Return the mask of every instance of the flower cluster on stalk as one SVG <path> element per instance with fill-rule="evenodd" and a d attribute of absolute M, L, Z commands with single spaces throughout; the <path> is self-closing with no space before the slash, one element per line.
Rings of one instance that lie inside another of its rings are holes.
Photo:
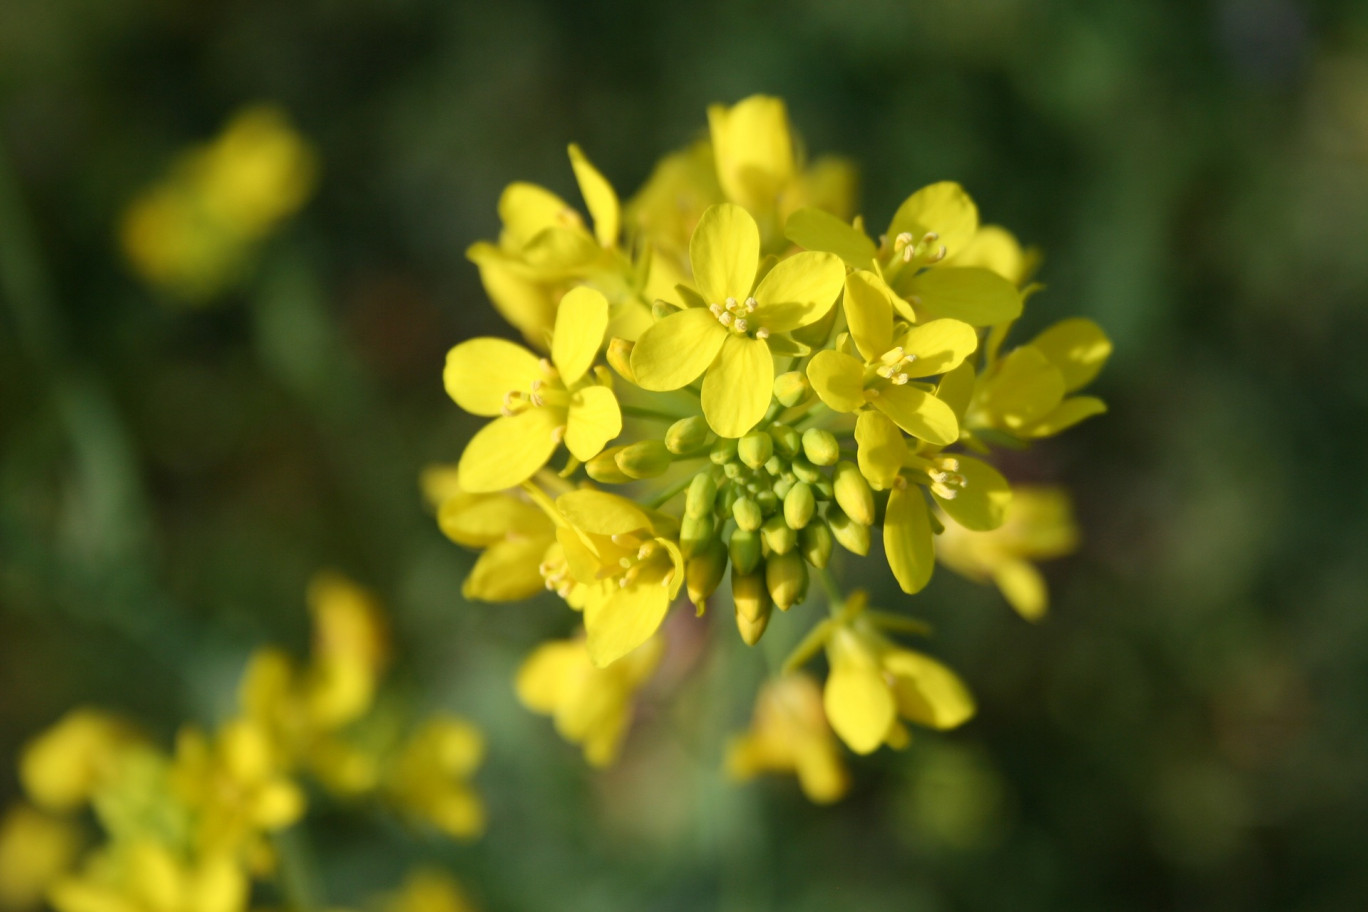
<path fill-rule="evenodd" d="M 832 734 L 859 754 L 908 741 L 904 720 L 932 728 L 957 727 L 975 711 L 968 689 L 945 665 L 890 638 L 921 627 L 905 615 L 867 609 L 864 592 L 842 587 L 842 575 L 866 578 L 882 564 L 907 595 L 926 587 L 940 554 L 943 564 L 973 579 L 993 579 L 1022 614 L 1035 619 L 1045 611 L 1044 586 L 1030 561 L 1066 553 L 1075 540 L 1064 494 L 1051 490 L 1022 503 L 1061 502 L 1046 515 L 1019 502 L 991 459 L 996 448 L 1018 449 L 1106 410 L 1100 399 L 1078 393 L 1099 372 L 1112 346 L 1090 319 L 1066 319 L 1020 344 L 1008 340 L 1028 298 L 1037 257 L 1001 227 L 981 224 L 977 207 L 960 185 L 946 181 L 920 188 L 897 207 L 885 231 L 873 237 L 853 208 L 854 169 L 839 159 L 804 162 L 781 100 L 759 96 L 709 110 L 709 137 L 666 157 L 626 204 L 576 145 L 569 157 L 589 218 L 548 190 L 522 182 L 509 186 L 500 200 L 501 236 L 469 250 L 490 299 L 526 342 L 481 337 L 455 346 L 446 360 L 445 389 L 463 410 L 490 418 L 454 466 L 433 468 L 424 482 L 442 528 L 454 542 L 483 552 L 464 588 L 467 598 L 506 602 L 547 588 L 581 615 L 582 633 L 533 653 L 517 684 L 527 706 L 546 714 L 599 765 L 615 757 L 634 694 L 659 660 L 662 622 L 685 594 L 701 617 L 712 604 L 730 608 L 742 640 L 754 646 L 780 615 L 821 589 L 831 616 L 805 635 L 785 669 L 761 694 L 754 731 L 733 746 L 728 767 L 742 778 L 765 769 L 795 772 L 814 801 L 838 798 L 848 782 Z M 829 672 L 821 689 L 798 667 L 825 651 Z"/>

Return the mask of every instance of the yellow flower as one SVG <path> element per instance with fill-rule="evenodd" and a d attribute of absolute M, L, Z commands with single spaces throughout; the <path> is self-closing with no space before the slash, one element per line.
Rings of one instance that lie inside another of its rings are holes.
<path fill-rule="evenodd" d="M 955 526 L 947 526 L 936 542 L 937 558 L 946 566 L 971 579 L 985 581 L 991 579 L 1016 611 L 1024 618 L 1034 621 L 1044 616 L 1048 607 L 1048 592 L 1043 578 L 1032 562 L 1063 556 L 1073 551 L 1077 542 L 1077 532 L 1068 495 L 1062 489 L 1017 487 L 1003 525 L 986 532 L 974 532 Z"/>
<path fill-rule="evenodd" d="M 660 525 L 632 502 L 608 493 L 586 489 L 563 494 L 554 504 L 561 521 L 556 537 L 563 550 L 564 572 L 574 585 L 569 600 L 583 606 L 589 656 L 595 665 L 603 669 L 635 649 L 656 633 L 685 580 L 683 555 L 673 538 L 678 529 Z M 547 583 L 558 590 L 564 588 L 564 581 L 552 575 Z M 561 569 L 548 567 L 548 572 L 561 573 Z"/>
<path fill-rule="evenodd" d="M 843 613 L 826 631 L 826 649 L 830 670 L 824 691 L 824 705 L 828 720 L 838 736 L 856 753 L 867 754 L 886 743 L 900 748 L 909 738 L 898 717 L 927 727 L 941 730 L 955 728 L 971 718 L 975 711 L 973 698 L 958 677 L 944 665 L 921 653 L 900 647 L 887 638 L 865 613 L 865 593 L 853 593 Z"/>
<path fill-rule="evenodd" d="M 339 574 L 322 571 L 311 580 L 306 597 L 313 624 L 312 662 L 307 683 L 308 713 L 315 723 L 326 728 L 337 728 L 363 715 L 371 706 L 377 684 L 387 658 L 387 637 L 380 607 L 373 594 Z"/>
<path fill-rule="evenodd" d="M 794 772 L 805 795 L 816 803 L 831 803 L 842 797 L 848 789 L 849 777 L 825 714 L 821 689 L 810 676 L 800 673 L 790 673 L 767 683 L 758 694 L 750 732 L 733 740 L 728 747 L 726 764 L 729 775 L 738 780 L 750 779 L 762 772 Z"/>
<path fill-rule="evenodd" d="M 454 878 L 442 871 L 434 868 L 420 868 L 409 873 L 399 890 L 384 897 L 380 904 L 381 912 L 476 912 L 476 908 Z"/>
<path fill-rule="evenodd" d="M 80 875 L 60 881 L 50 892 L 49 899 L 57 912 L 240 912 L 246 908 L 249 892 L 248 878 L 233 861 L 223 856 L 192 859 L 182 858 L 166 847 L 149 841 L 136 841 L 130 844 L 116 845 L 91 856 Z"/>
<path fill-rule="evenodd" d="M 593 766 L 608 766 L 616 760 L 631 720 L 633 696 L 656 669 L 663 651 L 663 641 L 658 637 L 652 637 L 607 667 L 599 667 L 592 661 L 584 637 L 543 643 L 524 662 L 517 674 L 516 689 L 520 700 L 529 710 L 552 716 L 558 733 L 568 741 L 582 745 L 586 760 Z"/>
<path fill-rule="evenodd" d="M 468 599 L 496 602 L 520 600 L 531 597 L 544 588 L 540 568 L 555 540 L 555 524 L 539 507 L 511 493 L 471 494 L 455 488 L 445 491 L 438 501 L 438 523 L 444 534 L 456 544 L 483 551 L 462 586 L 462 595 Z"/>
<path fill-rule="evenodd" d="M 761 239 L 754 219 L 741 207 L 723 203 L 706 211 L 692 237 L 690 252 L 694 281 L 702 295 L 701 306 L 690 306 L 664 317 L 640 335 L 631 355 L 631 367 L 639 386 L 647 390 L 664 391 L 682 388 L 703 375 L 701 397 L 703 413 L 712 429 L 723 437 L 741 437 L 762 419 L 771 401 L 775 374 L 769 338 L 817 322 L 831 309 L 845 275 L 838 257 L 821 253 L 799 253 L 778 262 L 756 285 Z"/>
<path fill-rule="evenodd" d="M 48 888 L 72 867 L 79 852 L 82 840 L 79 828 L 69 821 L 46 814 L 24 804 L 16 804 L 8 810 L 0 821 L 0 909 L 16 912 L 27 912 L 38 908 Z"/>
<path fill-rule="evenodd" d="M 505 340 L 481 337 L 458 345 L 448 353 L 444 376 L 447 392 L 457 404 L 472 414 L 495 417 L 468 444 L 459 463 L 460 486 L 471 493 L 489 493 L 517 486 L 545 465 L 562 440 L 575 458 L 585 462 L 600 452 L 605 444 L 622 430 L 621 413 L 604 371 L 589 371 L 601 346 L 608 321 L 608 302 L 601 293 L 582 286 L 569 292 L 559 305 L 549 361 Z"/>
<path fill-rule="evenodd" d="M 438 715 L 428 719 L 405 743 L 387 772 L 385 780 L 386 792 L 393 801 L 416 819 L 429 823 L 448 835 L 460 839 L 472 839 L 484 831 L 485 815 L 483 804 L 467 781 L 484 759 L 484 738 L 473 725 L 455 716 Z"/>
<path fill-rule="evenodd" d="M 20 778 L 30 798 L 41 808 L 53 811 L 72 811 L 89 802 L 92 796 L 116 774 L 119 758 L 129 749 L 141 743 L 127 723 L 100 710 L 75 709 L 67 713 L 59 722 L 27 744 L 23 750 L 19 765 Z"/>

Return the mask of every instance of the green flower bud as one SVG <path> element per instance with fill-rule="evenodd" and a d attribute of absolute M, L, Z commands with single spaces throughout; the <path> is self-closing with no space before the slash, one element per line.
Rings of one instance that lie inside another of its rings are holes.
<path fill-rule="evenodd" d="M 779 478 L 772 486 L 772 490 L 777 497 L 781 499 L 785 498 L 796 482 L 791 479 Z"/>
<path fill-rule="evenodd" d="M 728 544 L 728 550 L 732 564 L 740 573 L 749 573 L 756 569 L 762 557 L 761 538 L 758 532 L 740 529 L 733 531 Z"/>
<path fill-rule="evenodd" d="M 636 379 L 630 365 L 630 357 L 635 344 L 627 340 L 615 337 L 610 342 L 606 351 L 606 361 L 621 377 L 636 385 Z"/>
<path fill-rule="evenodd" d="M 777 424 L 769 427 L 769 433 L 773 440 L 776 451 L 786 459 L 790 459 L 798 453 L 801 443 L 801 438 L 798 431 L 786 425 Z"/>
<path fill-rule="evenodd" d="M 792 486 L 783 500 L 783 515 L 788 526 L 792 529 L 799 530 L 807 526 L 814 513 L 816 504 L 812 489 L 808 484 L 800 482 Z"/>
<path fill-rule="evenodd" d="M 685 578 L 687 591 L 690 599 L 700 615 L 704 611 L 707 599 L 715 592 L 723 577 L 727 564 L 727 550 L 720 541 L 714 538 L 707 546 L 686 561 Z"/>
<path fill-rule="evenodd" d="M 817 520 L 808 524 L 799 534 L 799 551 L 807 562 L 818 568 L 826 568 L 834 547 L 834 538 L 830 528 L 824 520 Z"/>
<path fill-rule="evenodd" d="M 834 489 L 831 480 L 824 477 L 812 484 L 814 495 L 819 502 L 832 500 L 834 495 Z"/>
<path fill-rule="evenodd" d="M 744 641 L 749 645 L 755 645 L 763 634 L 772 612 L 773 603 L 765 580 L 765 574 L 760 572 L 741 574 L 733 569 L 731 581 L 733 598 L 738 629 Z"/>
<path fill-rule="evenodd" d="M 774 388 L 774 396 L 786 408 L 796 406 L 808 397 L 811 387 L 805 375 L 798 371 L 791 371 L 775 377 Z"/>
<path fill-rule="evenodd" d="M 721 517 L 731 516 L 733 512 L 735 502 L 739 499 L 740 495 L 735 486 L 729 484 L 721 489 L 716 505 L 716 512 Z"/>
<path fill-rule="evenodd" d="M 706 420 L 700 415 L 678 420 L 667 429 L 664 440 L 666 448 L 675 455 L 689 454 L 703 447 L 708 441 L 710 433 Z"/>
<path fill-rule="evenodd" d="M 782 515 L 775 515 L 766 521 L 761 528 L 762 541 L 769 547 L 770 551 L 776 554 L 786 554 L 794 550 L 798 543 L 798 533 L 787 524 Z"/>
<path fill-rule="evenodd" d="M 695 517 L 712 514 L 718 491 L 716 482 L 710 472 L 703 472 L 692 479 L 686 494 L 685 510 L 686 516 Z"/>
<path fill-rule="evenodd" d="M 765 463 L 764 468 L 765 472 L 771 477 L 781 477 L 784 473 L 786 466 L 785 461 L 778 455 L 774 455 Z"/>
<path fill-rule="evenodd" d="M 833 484 L 834 497 L 844 512 L 859 524 L 866 526 L 872 525 L 875 520 L 875 509 L 873 493 L 867 481 L 854 463 L 843 460 L 836 465 Z"/>
<path fill-rule="evenodd" d="M 858 523 L 839 509 L 829 509 L 827 516 L 827 523 L 836 541 L 849 551 L 860 556 L 867 556 L 871 543 L 869 526 Z"/>
<path fill-rule="evenodd" d="M 739 497 L 733 505 L 732 514 L 738 526 L 743 530 L 752 531 L 759 529 L 764 519 L 761 509 L 757 502 L 747 497 Z"/>
<path fill-rule="evenodd" d="M 634 479 L 652 478 L 663 474 L 671 465 L 672 457 L 664 443 L 658 440 L 644 440 L 624 447 L 617 453 L 615 461 L 622 472 Z"/>
<path fill-rule="evenodd" d="M 728 462 L 722 466 L 723 471 L 726 478 L 733 480 L 739 479 L 746 470 L 744 466 L 737 462 Z"/>
<path fill-rule="evenodd" d="M 767 432 L 756 432 L 747 435 L 738 441 L 738 454 L 741 460 L 748 466 L 754 469 L 762 467 L 771 457 L 773 453 L 773 441 Z"/>
<path fill-rule="evenodd" d="M 737 440 L 729 438 L 719 438 L 713 445 L 710 452 L 710 459 L 714 464 L 723 465 L 730 463 L 735 459 L 737 452 Z"/>
<path fill-rule="evenodd" d="M 684 557 L 688 558 L 702 551 L 713 538 L 716 530 L 716 524 L 711 512 L 698 516 L 685 516 L 680 524 L 679 539 L 681 551 Z"/>
<path fill-rule="evenodd" d="M 655 321 L 659 321 L 680 311 L 676 306 L 666 301 L 657 298 L 651 305 L 651 310 L 652 316 Z"/>
<path fill-rule="evenodd" d="M 765 576 L 767 589 L 777 608 L 785 611 L 805 598 L 808 585 L 808 571 L 803 559 L 796 551 L 785 554 L 771 555 L 766 561 Z"/>
<path fill-rule="evenodd" d="M 616 457 L 625 448 L 620 446 L 606 449 L 585 464 L 585 469 L 590 478 L 598 482 L 608 484 L 622 484 L 634 480 L 617 465 Z"/>
<path fill-rule="evenodd" d="M 803 456 L 797 456 L 792 461 L 791 466 L 794 476 L 804 482 L 811 484 L 818 481 L 824 477 L 820 470 Z"/>
<path fill-rule="evenodd" d="M 840 448 L 836 437 L 829 431 L 818 428 L 810 428 L 802 435 L 802 446 L 804 454 L 811 463 L 818 466 L 831 466 L 836 464 L 840 456 Z"/>

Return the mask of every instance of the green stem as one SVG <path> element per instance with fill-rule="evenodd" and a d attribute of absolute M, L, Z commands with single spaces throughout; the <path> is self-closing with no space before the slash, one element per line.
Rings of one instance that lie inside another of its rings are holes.
<path fill-rule="evenodd" d="M 827 598 L 830 612 L 833 616 L 837 614 L 844 601 L 844 597 L 830 569 L 824 568 L 814 568 L 814 573 Z"/>
<path fill-rule="evenodd" d="M 636 406 L 626 405 L 620 405 L 620 409 L 623 415 L 627 416 L 673 423 L 687 416 L 673 414 L 658 410 Z"/>
<path fill-rule="evenodd" d="M 679 494 L 687 489 L 692 483 L 694 475 L 691 475 L 676 482 L 660 494 L 648 502 L 647 506 L 651 509 L 658 509 Z"/>

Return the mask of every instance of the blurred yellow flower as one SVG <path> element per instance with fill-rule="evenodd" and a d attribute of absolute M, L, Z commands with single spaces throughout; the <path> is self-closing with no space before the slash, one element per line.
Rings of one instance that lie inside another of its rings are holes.
<path fill-rule="evenodd" d="M 116 771 L 119 758 L 124 751 L 140 742 L 128 724 L 112 715 L 98 710 L 79 708 L 70 711 L 57 723 L 24 746 L 20 760 L 20 778 L 29 796 L 39 807 L 54 811 L 72 811 L 89 802 L 92 796 Z"/>
<path fill-rule="evenodd" d="M 750 731 L 732 740 L 727 749 L 726 765 L 729 775 L 738 780 L 746 780 L 764 772 L 795 773 L 805 795 L 815 803 L 831 803 L 842 797 L 848 789 L 849 779 L 838 745 L 826 718 L 821 690 L 816 681 L 806 674 L 790 673 L 768 682 L 758 695 Z"/>
<path fill-rule="evenodd" d="M 485 826 L 484 805 L 467 782 L 483 761 L 485 739 L 472 724 L 455 716 L 434 715 L 423 722 L 402 746 L 387 772 L 384 785 L 390 798 L 413 818 L 431 825 L 455 839 L 473 839 L 482 834 Z"/>
<path fill-rule="evenodd" d="M 421 868 L 410 872 L 398 890 L 382 897 L 379 906 L 381 912 L 476 912 L 477 908 L 469 899 L 456 880 L 445 872 L 434 868 Z"/>
<path fill-rule="evenodd" d="M 27 912 L 38 908 L 48 888 L 73 866 L 83 842 L 80 828 L 70 821 L 49 815 L 25 804 L 14 804 L 0 820 L 0 909 L 9 912 Z"/>
<path fill-rule="evenodd" d="M 186 860 L 164 846 L 148 841 L 135 841 L 127 844 L 113 845 L 89 856 L 79 875 L 61 880 L 50 890 L 49 899 L 56 912 L 240 912 L 246 908 L 249 891 L 248 878 L 234 862 L 223 856 Z"/>

